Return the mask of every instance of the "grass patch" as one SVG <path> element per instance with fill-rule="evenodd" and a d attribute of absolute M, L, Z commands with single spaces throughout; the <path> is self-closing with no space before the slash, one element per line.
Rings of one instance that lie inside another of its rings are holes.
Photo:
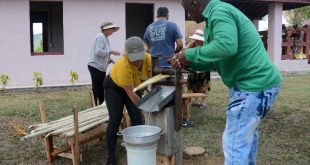
<path fill-rule="evenodd" d="M 257 160 L 257 164 L 272 164 L 276 165 L 281 164 L 290 164 L 307 165 L 310 161 L 310 110 L 310 75 L 295 75 L 293 76 L 287 76 L 283 78 L 282 89 L 272 109 L 260 125 L 260 145 Z M 207 154 L 212 156 L 223 157 L 221 142 L 222 135 L 225 125 L 225 110 L 228 99 L 228 90 L 221 81 L 212 81 L 211 90 L 208 96 L 208 110 L 194 109 L 191 111 L 192 119 L 196 124 L 193 128 L 185 129 L 185 145 L 203 145 L 207 150 Z"/>
<path fill-rule="evenodd" d="M 272 109 L 260 125 L 260 145 L 257 160 L 257 164 L 267 164 L 271 165 L 288 164 L 308 165 L 310 161 L 310 82 L 310 75 L 294 75 L 284 77 L 283 81 L 282 90 Z M 42 142 L 40 138 L 34 138 L 26 142 L 22 142 L 17 138 L 13 137 L 14 131 L 8 124 L 13 119 L 17 120 L 26 127 L 31 124 L 40 123 L 40 117 L 38 103 L 42 100 L 46 106 L 47 121 L 55 120 L 73 113 L 71 110 L 73 105 L 77 106 L 82 110 L 91 107 L 89 92 L 88 88 L 74 90 L 63 90 L 43 91 L 39 93 L 33 92 L 24 92 L 16 93 L 10 92 L 0 96 L 0 164 L 46 164 L 47 162 Z M 228 90 L 223 84 L 221 80 L 212 80 L 212 87 L 207 99 L 208 109 L 204 110 L 200 109 L 191 109 L 191 118 L 194 122 L 194 127 L 190 128 L 184 129 L 184 146 L 202 145 L 206 150 L 206 156 L 212 158 L 223 158 L 223 154 L 221 145 L 222 141 L 222 135 L 225 125 L 225 110 L 228 99 Z M 87 164 L 87 160 L 103 164 L 106 152 L 104 148 L 104 142 L 97 143 L 84 146 L 83 155 L 86 161 L 81 164 Z M 59 159 L 54 163 L 59 164 L 72 164 L 66 159 Z M 122 159 L 126 159 L 126 155 L 122 155 Z"/>

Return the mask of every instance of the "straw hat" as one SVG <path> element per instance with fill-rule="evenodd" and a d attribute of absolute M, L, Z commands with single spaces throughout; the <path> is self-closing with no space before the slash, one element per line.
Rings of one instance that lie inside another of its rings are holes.
<path fill-rule="evenodd" d="M 116 25 L 111 22 L 107 21 L 106 21 L 102 23 L 100 27 L 102 30 L 109 29 L 115 29 L 113 30 L 117 31 L 121 28 L 120 27 Z"/>
<path fill-rule="evenodd" d="M 188 38 L 196 40 L 203 41 L 204 43 L 204 32 L 202 30 L 198 29 L 197 29 L 193 35 L 189 37 Z"/>

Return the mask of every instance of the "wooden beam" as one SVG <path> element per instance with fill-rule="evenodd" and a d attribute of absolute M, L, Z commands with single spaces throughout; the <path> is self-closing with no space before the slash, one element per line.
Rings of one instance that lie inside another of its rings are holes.
<path fill-rule="evenodd" d="M 182 109 L 182 84 L 180 82 L 182 79 L 182 73 L 178 71 L 176 71 L 175 76 L 175 107 L 174 111 L 175 123 L 175 130 L 177 131 L 181 129 L 182 127 Z"/>
<path fill-rule="evenodd" d="M 79 133 L 78 116 L 78 109 L 75 105 L 72 110 L 74 114 L 74 143 L 75 144 L 71 145 L 71 149 L 73 158 L 73 165 L 78 165 L 80 164 L 79 147 Z"/>
<path fill-rule="evenodd" d="M 49 163 L 52 163 L 54 160 L 54 156 L 53 158 L 52 153 L 54 149 L 53 144 L 53 140 L 52 136 L 48 136 L 48 137 L 43 138 L 43 142 L 44 144 L 47 157 Z M 45 106 L 43 102 L 40 102 L 39 105 L 40 114 L 42 123 L 46 123 L 47 121 L 46 119 Z"/>
<path fill-rule="evenodd" d="M 183 93 L 182 95 L 182 99 L 195 98 L 203 97 L 207 97 L 207 95 L 203 93 Z"/>

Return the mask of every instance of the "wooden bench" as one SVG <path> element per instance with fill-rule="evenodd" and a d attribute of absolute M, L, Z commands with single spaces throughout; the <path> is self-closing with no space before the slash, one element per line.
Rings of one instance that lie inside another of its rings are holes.
<path fill-rule="evenodd" d="M 50 164 L 55 160 L 53 159 L 57 156 L 68 158 L 73 160 L 73 165 L 80 165 L 81 155 L 79 151 L 79 145 L 96 139 L 102 139 L 105 134 L 106 126 L 107 128 L 107 123 L 101 124 L 84 132 L 79 133 L 78 116 L 78 108 L 74 107 L 72 111 L 73 111 L 74 123 L 74 136 L 70 137 L 60 136 L 62 135 L 55 136 L 51 135 L 47 136 L 42 136 L 44 143 L 48 161 Z M 60 148 L 55 147 L 52 139 L 56 137 L 65 138 L 68 143 L 68 145 L 64 147 Z M 45 112 L 45 107 L 42 102 L 41 104 L 40 102 L 40 110 L 42 124 L 47 122 Z"/>
<path fill-rule="evenodd" d="M 74 135 L 73 137 L 57 136 L 49 135 L 51 136 L 42 136 L 45 147 L 45 152 L 46 150 L 47 157 L 49 164 L 53 163 L 55 157 L 60 156 L 58 157 L 63 157 L 67 158 L 72 159 L 73 165 L 79 165 L 82 158 L 82 155 L 79 150 L 79 145 L 88 142 L 98 139 L 100 140 L 103 139 L 106 133 L 107 123 L 104 123 L 94 127 L 84 132 L 78 133 L 78 127 L 79 129 L 78 120 L 78 109 L 77 107 L 73 107 L 72 112 L 73 112 L 74 122 Z M 53 138 L 62 138 L 66 139 L 68 145 L 61 148 L 54 146 Z M 124 115 L 121 127 L 123 129 L 129 126 L 130 126 L 130 119 L 128 115 L 127 110 L 124 110 Z M 46 123 L 47 122 L 46 118 L 45 107 L 42 101 L 39 105 L 42 123 Z M 92 92 L 90 92 L 91 104 L 93 107 L 96 106 L 94 101 L 94 97 Z"/>

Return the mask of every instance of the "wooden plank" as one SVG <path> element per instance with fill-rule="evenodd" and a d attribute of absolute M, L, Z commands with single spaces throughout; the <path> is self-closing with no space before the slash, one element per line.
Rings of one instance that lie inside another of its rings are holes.
<path fill-rule="evenodd" d="M 182 105 L 183 116 L 183 120 L 189 120 L 190 116 L 189 109 L 188 105 L 189 107 L 188 101 L 189 103 L 189 99 L 183 99 L 182 102 L 183 102 Z"/>
<path fill-rule="evenodd" d="M 183 93 L 182 95 L 182 99 L 192 98 L 207 97 L 207 95 L 203 93 Z"/>
<path fill-rule="evenodd" d="M 170 155 L 172 156 L 168 156 L 161 154 L 157 154 L 156 157 L 157 165 L 176 165 L 176 154 Z"/>
<path fill-rule="evenodd" d="M 79 147 L 79 133 L 78 116 L 78 109 L 75 105 L 72 110 L 74 114 L 74 143 L 75 144 L 71 145 L 71 149 L 73 158 L 73 165 L 78 165 L 80 164 Z"/>
<path fill-rule="evenodd" d="M 92 91 L 90 91 L 89 94 L 90 94 L 91 102 L 92 107 L 95 107 L 96 106 L 95 101 L 95 99 Z"/>
<path fill-rule="evenodd" d="M 52 153 L 51 152 L 52 156 L 58 156 L 62 153 L 67 151 L 70 150 L 71 146 L 67 146 L 59 149 L 55 149 Z"/>
<path fill-rule="evenodd" d="M 182 111 L 182 84 L 178 83 L 182 80 L 182 73 L 178 71 L 176 71 L 175 76 L 175 106 L 174 111 L 175 127 L 176 131 L 180 130 L 182 127 L 182 122 L 183 118 Z"/>
<path fill-rule="evenodd" d="M 182 151 L 182 129 L 181 129 L 177 131 L 175 130 L 174 109 L 173 107 L 167 107 L 162 110 L 158 112 L 146 113 L 145 118 L 147 126 L 148 125 L 158 126 L 159 127 L 164 130 L 165 133 L 161 136 L 158 142 L 157 153 L 162 154 L 168 156 L 172 155 L 179 151 Z"/>
<path fill-rule="evenodd" d="M 48 162 L 51 163 L 54 161 L 54 156 L 53 158 L 52 153 L 54 149 L 53 144 L 53 140 L 52 136 L 47 136 L 49 137 L 44 138 L 45 151 L 46 151 Z"/>
<path fill-rule="evenodd" d="M 97 127 L 94 131 L 93 129 L 92 132 L 88 132 L 81 134 L 79 134 L 79 144 L 82 144 L 93 140 L 98 138 L 99 139 L 105 135 L 107 133 L 103 130 L 103 126 L 99 126 L 101 127 Z M 70 145 L 74 143 L 74 137 L 72 138 L 68 138 L 68 141 Z M 106 123 L 104 128 L 106 128 L 106 124 L 107 125 Z"/>
<path fill-rule="evenodd" d="M 71 153 L 63 152 L 65 153 L 61 153 L 57 155 L 59 156 L 71 159 L 73 160 L 73 154 Z"/>
<path fill-rule="evenodd" d="M 54 149 L 53 144 L 53 140 L 52 136 L 48 136 L 48 137 L 43 138 L 43 142 L 44 144 L 47 157 L 49 163 L 52 163 L 54 160 L 54 158 L 51 153 L 52 153 Z M 40 114 L 42 123 L 46 123 L 47 122 L 46 118 L 45 107 L 42 101 L 41 103 L 40 101 L 39 106 Z"/>
<path fill-rule="evenodd" d="M 45 111 L 45 107 L 43 102 L 40 102 L 39 105 L 40 112 L 41 120 L 42 123 L 46 123 L 47 122 L 46 117 Z"/>

